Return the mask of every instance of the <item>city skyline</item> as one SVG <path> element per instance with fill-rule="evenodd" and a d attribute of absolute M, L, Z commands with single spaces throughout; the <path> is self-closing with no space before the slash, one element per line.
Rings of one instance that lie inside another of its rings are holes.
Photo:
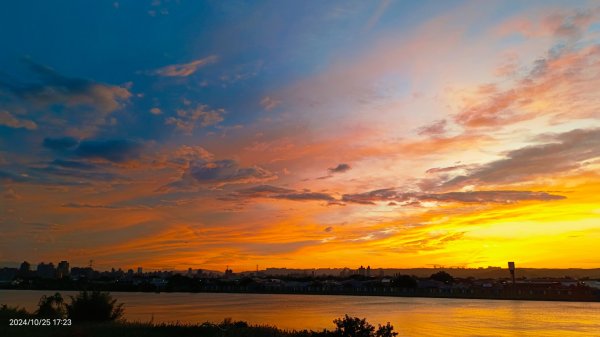
<path fill-rule="evenodd" d="M 514 260 L 522 268 L 598 268 L 600 264 L 600 127 L 600 7 L 596 2 L 538 1 L 442 2 L 362 1 L 308 2 L 206 2 L 152 0 L 144 1 L 76 2 L 21 1 L 8 4 L 0 14 L 0 35 L 4 50 L 0 59 L 0 264 L 51 260 L 86 266 L 91 259 L 98 268 L 167 269 L 254 270 L 256 265 L 295 268 L 340 268 L 359 264 L 389 268 L 414 268 L 435 265 L 472 267 L 503 266 Z"/>

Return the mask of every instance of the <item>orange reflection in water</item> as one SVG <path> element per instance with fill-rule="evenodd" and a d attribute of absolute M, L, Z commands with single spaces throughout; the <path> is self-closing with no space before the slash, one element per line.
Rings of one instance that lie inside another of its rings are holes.
<path fill-rule="evenodd" d="M 247 294 L 168 293 L 113 293 L 114 297 L 125 303 L 127 320 L 140 321 L 198 323 L 207 321 L 218 322 L 227 317 L 255 324 L 273 325 L 285 329 L 314 329 L 333 328 L 332 320 L 347 314 L 365 318 L 374 325 L 390 322 L 402 336 L 595 336 L 600 330 L 600 303 L 453 299 L 353 296 Z M 52 293 L 48 291 L 12 291 L 0 290 L 0 302 L 20 306 L 33 310 L 42 295 Z M 63 296 L 71 295 L 75 292 L 63 292 Z"/>

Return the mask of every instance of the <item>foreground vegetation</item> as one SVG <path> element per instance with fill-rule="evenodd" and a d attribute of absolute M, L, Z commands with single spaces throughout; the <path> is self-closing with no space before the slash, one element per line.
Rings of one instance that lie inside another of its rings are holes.
<path fill-rule="evenodd" d="M 398 335 L 391 324 L 374 326 L 363 319 L 346 315 L 333 321 L 334 325 L 334 330 L 325 329 L 321 331 L 303 330 L 283 330 L 273 326 L 259 325 L 250 325 L 246 322 L 227 319 L 218 324 L 207 322 L 200 324 L 164 324 L 132 322 L 128 322 L 123 319 L 124 310 L 122 305 L 107 292 L 88 292 L 84 291 L 72 298 L 68 304 L 59 293 L 51 296 L 43 296 L 40 300 L 36 311 L 31 313 L 22 308 L 0 305 L 0 336 L 9 337 L 49 336 L 62 337 L 97 337 L 112 336 L 135 337 L 141 336 L 154 337 L 173 336 L 184 337 L 188 336 L 201 337 L 335 337 L 394 337 Z M 44 320 L 51 323 L 45 327 L 31 324 L 14 326 L 8 324 L 15 319 L 29 321 L 36 320 Z"/>

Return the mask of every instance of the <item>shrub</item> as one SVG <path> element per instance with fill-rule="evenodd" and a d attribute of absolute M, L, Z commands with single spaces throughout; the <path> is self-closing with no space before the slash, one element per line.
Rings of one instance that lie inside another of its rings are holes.
<path fill-rule="evenodd" d="M 25 319 L 26 318 L 31 318 L 34 316 L 25 310 L 27 309 L 16 307 L 10 307 L 5 304 L 4 304 L 0 306 L 0 319 L 3 320 L 19 318 Z"/>
<path fill-rule="evenodd" d="M 454 282 L 454 278 L 451 275 L 444 271 L 440 271 L 436 273 L 435 273 L 430 276 L 430 279 L 446 283 L 447 284 L 451 284 Z"/>
<path fill-rule="evenodd" d="M 38 309 L 35 314 L 39 317 L 48 318 L 62 318 L 66 317 L 66 306 L 64 302 L 63 298 L 60 293 L 55 293 L 54 295 L 50 296 L 43 295 L 41 298 L 38 305 Z"/>
<path fill-rule="evenodd" d="M 336 328 L 331 335 L 338 337 L 394 337 L 398 335 L 394 330 L 393 326 L 389 322 L 385 325 L 378 325 L 378 329 L 376 331 L 374 326 L 367 322 L 366 319 L 361 319 L 357 317 L 351 317 L 346 314 L 344 318 L 337 319 L 333 321 L 336 326 Z"/>
<path fill-rule="evenodd" d="M 121 319 L 124 313 L 123 304 L 116 304 L 117 300 L 112 298 L 110 294 L 106 292 L 95 291 L 91 292 L 83 291 L 75 297 L 71 297 L 71 304 L 66 305 L 68 317 L 76 321 L 113 321 Z"/>
<path fill-rule="evenodd" d="M 357 317 L 351 317 L 346 314 L 344 318 L 336 319 L 333 321 L 336 326 L 336 330 L 334 332 L 335 336 L 346 337 L 371 337 L 374 331 L 375 327 L 367 322 L 366 323 L 366 319 L 361 319 Z"/>
<path fill-rule="evenodd" d="M 407 288 L 417 288 L 418 284 L 416 279 L 408 275 L 398 275 L 393 279 L 392 280 L 392 284 L 394 287 Z"/>
<path fill-rule="evenodd" d="M 394 337 L 398 335 L 398 333 L 393 331 L 394 329 L 392 325 L 388 322 L 387 323 L 387 324 L 383 326 L 378 324 L 378 328 L 375 334 L 376 337 Z"/>

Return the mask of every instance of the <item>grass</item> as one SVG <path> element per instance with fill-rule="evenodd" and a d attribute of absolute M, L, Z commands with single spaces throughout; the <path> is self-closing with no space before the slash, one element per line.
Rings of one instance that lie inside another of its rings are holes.
<path fill-rule="evenodd" d="M 72 326 L 8 326 L 6 319 L 0 330 L 0 335 L 6 337 L 38 337 L 42 336 L 57 337 L 106 337 L 110 336 L 129 337 L 164 337 L 168 336 L 185 337 L 273 337 L 302 337 L 333 336 L 331 332 L 299 331 L 282 330 L 271 326 L 248 325 L 243 322 L 235 322 L 227 326 L 206 323 L 197 325 L 167 324 L 162 324 L 127 322 L 86 323 L 76 324 Z"/>

